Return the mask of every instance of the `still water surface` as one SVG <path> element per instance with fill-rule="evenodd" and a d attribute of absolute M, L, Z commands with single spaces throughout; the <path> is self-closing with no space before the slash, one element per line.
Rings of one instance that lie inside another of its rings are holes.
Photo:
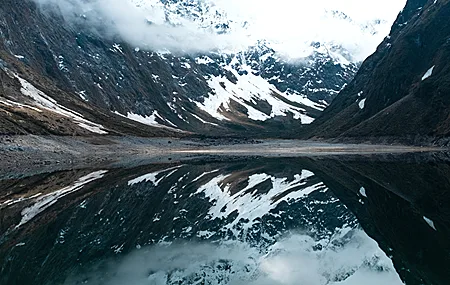
<path fill-rule="evenodd" d="M 108 285 L 181 284 L 302 284 L 306 285 L 417 284 L 450 284 L 450 164 L 446 160 L 422 156 L 403 155 L 399 157 L 372 157 L 360 156 L 332 158 L 230 158 L 161 163 L 127 168 L 70 170 L 0 181 L 0 284 L 104 284 Z"/>

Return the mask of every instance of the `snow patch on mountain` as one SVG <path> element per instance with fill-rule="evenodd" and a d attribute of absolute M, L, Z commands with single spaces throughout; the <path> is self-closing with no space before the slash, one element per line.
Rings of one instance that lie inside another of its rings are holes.
<path fill-rule="evenodd" d="M 423 81 L 427 79 L 432 76 L 435 66 L 432 67 L 426 72 L 422 78 L 422 82 Z"/>
<path fill-rule="evenodd" d="M 198 116 L 192 113 L 190 114 L 196 119 L 204 124 L 208 124 L 214 126 L 219 126 L 218 124 L 210 122 L 204 120 Z"/>
<path fill-rule="evenodd" d="M 207 56 L 203 56 L 201 57 L 197 57 L 195 60 L 197 64 L 202 64 L 206 65 L 210 63 L 211 63 L 215 62 L 209 57 Z"/>
<path fill-rule="evenodd" d="M 163 117 L 155 110 L 152 115 L 148 116 L 143 116 L 141 115 L 128 112 L 126 116 L 116 111 L 117 112 L 113 112 L 118 115 L 143 124 L 155 127 L 168 129 L 179 132 L 183 131 L 179 129 L 178 130 L 176 125 L 171 122 Z M 166 123 L 171 125 L 172 127 L 159 123 L 161 122 L 166 122 Z M 157 121 L 159 120 L 160 122 Z"/>
<path fill-rule="evenodd" d="M 288 103 L 290 99 L 294 102 L 300 103 L 318 110 L 323 110 L 322 106 L 310 100 L 304 96 L 280 92 L 275 86 L 269 83 L 260 76 L 255 75 L 256 71 L 252 70 L 250 66 L 246 65 L 240 65 L 240 69 L 245 71 L 245 74 L 240 74 L 232 66 L 237 63 L 236 58 L 228 65 L 224 68 L 229 71 L 237 78 L 236 83 L 230 81 L 227 77 L 221 76 L 212 76 L 208 81 L 209 86 L 215 92 L 208 95 L 203 102 L 195 102 L 199 108 L 218 120 L 230 120 L 227 115 L 230 110 L 230 104 L 234 101 L 245 107 L 249 119 L 257 121 L 264 121 L 279 116 L 286 116 L 291 113 L 294 119 L 299 119 L 304 124 L 311 124 L 315 119 L 307 115 L 306 110 Z M 262 111 L 258 105 L 261 101 L 271 106 L 271 111 Z"/>
<path fill-rule="evenodd" d="M 86 119 L 84 119 L 82 115 L 59 104 L 52 98 L 34 86 L 26 80 L 16 75 L 15 75 L 21 84 L 21 93 L 26 96 L 32 99 L 33 101 L 32 103 L 38 108 L 53 112 L 65 117 L 72 119 L 78 126 L 89 131 L 93 133 L 100 134 L 107 134 L 102 125 L 92 122 Z"/>

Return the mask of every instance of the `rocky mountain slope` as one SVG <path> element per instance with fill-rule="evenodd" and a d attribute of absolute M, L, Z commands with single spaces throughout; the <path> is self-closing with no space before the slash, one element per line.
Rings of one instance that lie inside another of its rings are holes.
<path fill-rule="evenodd" d="M 107 31 L 92 27 L 89 22 L 91 18 L 97 19 L 95 14 L 76 14 L 77 21 L 67 21 L 67 16 L 51 1 L 20 1 L 4 0 L 0 10 L 1 57 L 2 89 L 0 104 L 1 133 L 99 134 L 104 133 L 123 133 L 150 136 L 158 135 L 194 133 L 217 135 L 245 135 L 272 136 L 299 130 L 314 121 L 344 86 L 351 81 L 358 68 L 358 63 L 346 49 L 338 44 L 311 42 L 309 53 L 300 60 L 290 61 L 282 57 L 269 43 L 262 41 L 241 51 L 229 51 L 199 52 L 183 55 L 160 50 L 151 51 L 147 48 L 130 44 L 118 35 L 104 36 Z M 210 7 L 201 6 L 198 1 L 157 1 L 163 8 L 163 23 L 174 26 L 181 25 L 187 17 L 206 29 L 214 29 L 215 33 L 225 33 L 236 24 Z M 22 91 L 25 82 L 43 93 L 53 106 L 43 105 L 40 98 Z M 376 23 L 360 28 L 376 34 Z M 140 8 L 149 9 L 146 1 L 132 1 Z M 340 17 L 347 21 L 352 21 L 342 13 L 334 12 L 333 17 Z M 160 18 L 155 17 L 147 20 L 151 26 Z M 58 108 L 68 108 L 70 114 L 63 114 Z"/>
<path fill-rule="evenodd" d="M 422 141 L 427 137 L 442 139 L 450 135 L 450 88 L 449 79 L 450 65 L 448 60 L 450 43 L 450 1 L 413 0 L 408 2 L 392 28 L 390 36 L 385 39 L 374 54 L 365 61 L 355 78 L 339 95 L 314 126 L 313 135 L 321 138 L 362 139 L 380 140 L 387 137 L 409 142 Z"/>
<path fill-rule="evenodd" d="M 144 125 L 138 126 L 135 122 L 121 118 L 97 107 L 74 98 L 72 93 L 62 90 L 50 79 L 36 72 L 14 59 L 4 51 L 0 51 L 2 58 L 0 62 L 0 134 L 42 134 L 65 135 L 85 135 L 126 134 L 143 136 L 165 136 L 179 134 L 167 129 L 158 129 Z M 33 84 L 27 81 L 26 76 Z"/>

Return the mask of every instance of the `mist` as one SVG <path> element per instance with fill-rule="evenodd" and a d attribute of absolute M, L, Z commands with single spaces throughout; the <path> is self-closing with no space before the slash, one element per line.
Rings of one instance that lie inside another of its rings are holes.
<path fill-rule="evenodd" d="M 120 38 L 134 47 L 154 51 L 166 51 L 174 53 L 193 53 L 214 51 L 231 52 L 239 52 L 255 44 L 259 41 L 264 40 L 281 55 L 294 59 L 302 58 L 311 54 L 311 42 L 320 42 L 332 46 L 342 46 L 354 55 L 355 60 L 362 60 L 375 51 L 376 47 L 389 32 L 391 25 L 407 0 L 324 0 L 312 1 L 280 0 L 276 1 L 238 0 L 198 0 L 189 2 L 203 11 L 202 15 L 191 18 L 181 16 L 173 12 L 184 8 L 180 3 L 164 4 L 158 0 L 35 0 L 42 10 L 56 9 L 68 23 L 82 23 L 105 37 Z M 215 24 L 226 24 L 228 28 L 225 33 L 219 33 Z M 337 17 L 332 13 L 336 11 L 344 13 L 345 17 Z"/>
<path fill-rule="evenodd" d="M 162 11 L 148 11 L 144 9 L 140 9 L 129 1 L 111 0 L 95 0 L 91 1 L 75 0 L 35 0 L 43 11 L 59 12 L 68 23 L 73 24 L 82 25 L 109 39 L 119 38 L 134 47 L 155 51 L 168 51 L 182 53 L 188 53 L 204 51 L 211 51 L 223 47 L 224 41 L 226 37 L 220 37 L 209 32 L 195 27 L 193 23 L 186 21 L 181 25 L 176 26 L 165 23 L 156 23 L 149 12 L 160 13 Z"/>
<path fill-rule="evenodd" d="M 136 285 L 153 284 L 157 285 L 174 284 L 188 284 L 275 285 L 340 285 L 358 285 L 362 284 L 373 285 L 379 284 L 392 285 L 399 285 L 403 284 L 395 270 L 392 263 L 378 247 L 376 242 L 372 240 L 361 230 L 355 230 L 345 237 L 345 245 L 334 245 L 331 241 L 321 250 L 312 250 L 318 242 L 306 235 L 294 234 L 283 239 L 266 249 L 252 247 L 247 243 L 236 241 L 228 241 L 220 243 L 199 243 L 189 242 L 167 245 L 157 245 L 136 250 L 118 260 L 106 262 L 81 274 L 72 276 L 66 280 L 65 285 L 79 284 L 83 279 L 88 284 L 101 285 L 114 285 L 125 284 Z"/>

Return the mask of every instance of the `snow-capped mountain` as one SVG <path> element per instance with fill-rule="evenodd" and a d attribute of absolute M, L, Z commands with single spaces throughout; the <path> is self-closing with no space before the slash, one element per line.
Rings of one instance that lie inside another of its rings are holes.
<path fill-rule="evenodd" d="M 0 28 L 3 39 L 3 71 L 8 74 L 23 72 L 22 78 L 57 102 L 77 100 L 75 110 L 95 123 L 105 125 L 104 132 L 113 133 L 133 129 L 145 135 L 141 124 L 173 132 L 190 132 L 214 135 L 234 134 L 241 135 L 279 135 L 284 132 L 297 133 L 303 125 L 313 122 L 346 84 L 350 82 L 358 68 L 359 59 L 350 45 L 326 39 L 310 40 L 306 36 L 295 57 L 288 56 L 276 39 L 253 36 L 255 26 L 262 23 L 249 16 L 249 20 L 233 13 L 221 1 L 178 1 L 134 0 L 110 3 L 105 0 L 86 2 L 73 2 L 45 0 L 36 1 L 28 0 L 18 5 L 4 5 L 0 11 L 5 23 Z M 324 11 L 327 19 L 337 19 L 366 35 L 379 35 L 377 28 L 385 22 L 359 22 L 342 13 Z M 5 110 L 23 116 L 23 110 L 17 106 L 0 103 Z M 28 129 L 13 123 L 8 132 L 27 133 Z M 60 91 L 50 91 L 44 82 L 51 81 Z M 0 102 L 15 101 L 17 97 L 5 94 Z M 37 133 L 54 132 L 54 127 L 38 124 L 45 129 Z M 32 115 L 32 120 L 45 121 L 38 111 Z M 118 130 L 114 125 L 127 125 Z M 15 92 L 21 93 L 18 84 Z M 33 107 L 40 108 L 37 104 L 32 103 Z"/>
<path fill-rule="evenodd" d="M 389 36 L 385 38 L 373 55 L 363 63 L 354 81 L 346 87 L 316 123 L 312 136 L 356 141 L 370 137 L 372 141 L 394 141 L 411 144 L 430 144 L 449 145 L 450 123 L 449 113 L 450 107 L 448 80 L 448 52 L 450 32 L 450 23 L 441 20 L 450 16 L 448 2 L 442 1 L 410 0 L 395 21 Z"/>

